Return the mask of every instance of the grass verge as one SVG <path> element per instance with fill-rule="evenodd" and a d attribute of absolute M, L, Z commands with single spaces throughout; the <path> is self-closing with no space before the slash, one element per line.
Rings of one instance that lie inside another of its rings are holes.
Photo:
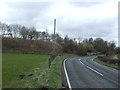
<path fill-rule="evenodd" d="M 48 67 L 47 65 L 49 57 L 50 57 L 49 55 L 45 55 L 33 54 L 25 54 L 9 53 L 3 53 L 2 56 L 2 87 L 5 88 L 20 88 L 24 87 L 24 86 L 27 82 L 23 79 L 21 79 L 20 80 L 19 75 L 25 75 L 25 77 L 24 78 L 28 77 L 29 74 L 33 73 L 35 69 L 39 68 L 40 70 L 40 72 Z"/>
<path fill-rule="evenodd" d="M 111 67 L 117 69 L 119 69 L 120 71 L 120 67 L 119 66 L 114 64 L 110 64 L 106 62 L 104 62 L 97 58 L 95 58 L 94 61 L 95 61 L 106 66 Z"/>
<path fill-rule="evenodd" d="M 34 74 L 35 75 L 30 78 L 26 78 L 27 82 L 28 82 L 25 87 L 28 88 L 62 88 L 61 81 L 61 63 L 63 59 L 67 58 L 67 56 L 57 56 L 56 58 L 52 63 L 51 68 L 47 68 L 43 71 L 41 73 L 38 69 Z"/>

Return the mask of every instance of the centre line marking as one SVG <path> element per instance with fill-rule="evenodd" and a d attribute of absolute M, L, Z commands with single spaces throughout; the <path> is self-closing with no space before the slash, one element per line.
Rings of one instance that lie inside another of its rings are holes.
<path fill-rule="evenodd" d="M 81 61 L 79 62 L 84 65 Z"/>
<path fill-rule="evenodd" d="M 88 66 L 87 67 L 87 68 L 93 71 L 102 76 L 104 75 L 99 72 L 95 70 Z"/>

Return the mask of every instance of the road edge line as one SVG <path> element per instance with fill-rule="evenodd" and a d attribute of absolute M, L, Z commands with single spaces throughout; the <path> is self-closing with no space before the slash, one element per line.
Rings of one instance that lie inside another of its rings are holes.
<path fill-rule="evenodd" d="M 64 69 L 67 80 L 68 86 L 70 89 L 71 90 L 72 90 L 70 83 L 67 72 L 65 65 L 65 61 L 68 59 L 65 59 L 64 62 Z"/>

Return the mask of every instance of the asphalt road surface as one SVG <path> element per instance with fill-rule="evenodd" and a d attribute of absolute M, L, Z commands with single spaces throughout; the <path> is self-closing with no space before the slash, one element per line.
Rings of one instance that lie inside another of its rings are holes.
<path fill-rule="evenodd" d="M 65 59 L 63 63 L 65 77 L 69 88 L 119 88 L 118 79 L 118 73 L 119 71 L 115 69 L 99 64 L 92 60 L 96 57 L 94 56 L 90 57 L 86 57 L 78 58 L 73 58 Z"/>

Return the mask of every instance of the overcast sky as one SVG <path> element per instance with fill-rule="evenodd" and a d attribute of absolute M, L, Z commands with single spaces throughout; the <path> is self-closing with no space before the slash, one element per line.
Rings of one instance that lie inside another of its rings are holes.
<path fill-rule="evenodd" d="M 52 0 L 49 0 L 45 2 L 44 1 L 28 0 L 29 1 L 23 0 L 17 0 L 19 1 L 12 0 L 10 3 L 10 0 L 2 0 L 0 3 L 0 21 L 9 24 L 18 24 L 30 27 L 33 26 L 39 31 L 44 31 L 47 29 L 49 33 L 53 33 L 53 21 L 55 17 L 57 20 L 57 28 L 56 32 L 60 34 L 63 38 L 66 34 L 67 35 L 72 38 L 76 38 L 81 37 L 81 38 L 100 37 L 106 40 L 111 41 L 115 41 L 117 45 L 118 43 L 118 1 L 116 0 L 91 0 L 93 1 L 87 0 L 77 0 L 77 2 L 74 0 L 75 1 L 67 2 L 71 0 L 57 0 L 52 2 Z"/>

